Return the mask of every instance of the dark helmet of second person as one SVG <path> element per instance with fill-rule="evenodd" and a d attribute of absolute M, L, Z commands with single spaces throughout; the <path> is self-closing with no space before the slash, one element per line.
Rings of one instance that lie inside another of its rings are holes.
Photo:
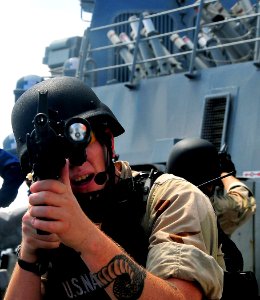
<path fill-rule="evenodd" d="M 63 77 L 57 77 L 45 80 L 33 86 L 22 94 L 13 107 L 11 120 L 13 130 L 17 145 L 17 151 L 23 172 L 30 172 L 28 162 L 28 154 L 26 140 L 27 133 L 31 133 L 34 129 L 32 121 L 37 113 L 39 92 L 42 91 L 47 91 L 48 107 L 49 111 L 58 111 L 59 119 L 66 121 L 71 118 L 76 117 L 80 117 L 88 120 L 92 126 L 98 128 L 99 126 L 109 128 L 114 137 L 118 136 L 124 132 L 124 129 L 112 112 L 105 104 L 101 102 L 91 88 L 87 86 L 79 79 L 72 77 L 65 76 Z"/>
<path fill-rule="evenodd" d="M 210 142 L 204 139 L 196 138 L 185 138 L 175 144 L 172 149 L 169 156 L 166 167 L 167 172 L 186 179 L 187 180 L 197 186 L 208 181 L 216 178 L 220 176 L 219 160 L 218 156 L 218 152 L 215 146 Z"/>

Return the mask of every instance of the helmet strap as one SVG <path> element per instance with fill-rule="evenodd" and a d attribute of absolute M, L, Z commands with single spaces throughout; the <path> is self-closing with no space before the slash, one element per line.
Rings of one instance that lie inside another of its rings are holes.
<path fill-rule="evenodd" d="M 106 181 L 106 186 L 110 186 L 114 185 L 115 181 L 115 167 L 113 161 L 113 154 L 114 150 L 113 141 L 113 137 L 110 131 L 101 132 L 96 130 L 95 134 L 97 139 L 100 143 L 102 145 L 106 148 L 103 150 L 107 152 L 105 154 L 104 152 L 105 162 L 105 171 L 103 172 L 98 173 L 94 179 L 97 184 L 101 185 L 105 183 Z"/>

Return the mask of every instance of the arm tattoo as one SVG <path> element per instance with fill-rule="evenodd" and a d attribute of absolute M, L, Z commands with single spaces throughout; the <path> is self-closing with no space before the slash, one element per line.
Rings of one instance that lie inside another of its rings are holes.
<path fill-rule="evenodd" d="M 113 291 L 116 298 L 120 300 L 135 300 L 139 298 L 143 290 L 144 285 L 144 281 L 146 277 L 146 273 L 145 270 L 136 264 L 125 255 L 117 255 L 109 262 L 107 266 L 103 267 L 99 272 L 95 274 L 98 278 L 101 283 L 103 288 L 107 287 L 110 283 L 114 282 Z"/>

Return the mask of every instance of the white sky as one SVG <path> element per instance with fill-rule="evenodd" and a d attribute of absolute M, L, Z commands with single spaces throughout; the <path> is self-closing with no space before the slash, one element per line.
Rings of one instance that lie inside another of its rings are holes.
<path fill-rule="evenodd" d="M 1 62 L 0 75 L 0 144 L 1 148 L 5 137 L 12 132 L 10 116 L 14 102 L 14 95 L 13 91 L 15 88 L 17 80 L 26 75 L 32 75 L 46 76 L 50 75 L 47 66 L 41 63 L 45 54 L 45 48 L 50 45 L 53 41 L 74 36 L 82 36 L 84 31 L 88 24 L 81 20 L 81 9 L 79 0 L 13 0 L 11 1 L 1 1 L 0 8 L 0 58 Z"/>

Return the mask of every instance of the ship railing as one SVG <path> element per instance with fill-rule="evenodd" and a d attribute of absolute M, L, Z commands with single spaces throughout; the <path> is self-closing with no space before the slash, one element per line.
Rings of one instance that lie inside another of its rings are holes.
<path fill-rule="evenodd" d="M 121 82 L 127 82 L 128 87 L 134 87 L 140 78 L 168 75 L 174 73 L 183 73 L 190 78 L 196 77 L 201 69 L 215 67 L 222 65 L 238 63 L 253 60 L 258 67 L 260 38 L 259 14 L 259 0 L 251 12 L 236 16 L 228 12 L 224 12 L 222 17 L 210 22 L 206 9 L 214 3 L 218 4 L 221 2 L 214 0 L 198 1 L 193 4 L 153 14 L 142 14 L 138 16 L 132 16 L 127 20 L 93 28 L 89 27 L 84 36 L 86 42 L 82 46 L 80 57 L 80 63 L 77 76 L 92 86 L 98 85 L 98 72 L 110 72 L 112 80 L 107 80 L 106 83 Z M 158 32 L 152 21 L 167 16 L 174 19 L 174 15 L 190 9 L 195 10 L 193 26 L 185 28 L 165 28 L 164 32 Z M 113 53 L 115 60 L 109 65 L 98 66 L 93 57 L 100 51 Z M 107 44 L 92 48 L 90 38 L 92 34 L 101 31 L 106 32 L 107 38 Z M 118 37 L 121 29 L 126 27 L 129 33 L 132 27 L 132 35 L 127 41 Z M 143 26 L 147 20 L 148 27 Z M 151 51 L 144 54 L 140 51 Z M 204 37 L 204 43 L 203 47 L 201 41 Z M 166 38 L 169 45 L 164 44 Z M 149 47 L 144 50 L 146 43 Z M 146 36 L 142 35 L 146 32 Z"/>

